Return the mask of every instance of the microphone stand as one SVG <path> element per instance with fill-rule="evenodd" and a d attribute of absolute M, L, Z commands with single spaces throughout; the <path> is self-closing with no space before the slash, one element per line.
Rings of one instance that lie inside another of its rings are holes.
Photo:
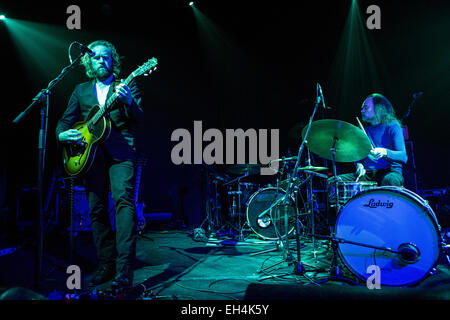
<path fill-rule="evenodd" d="M 297 159 L 294 169 L 289 181 L 283 201 L 284 206 L 288 202 L 292 200 L 290 195 L 292 188 L 293 183 L 294 185 L 294 178 L 296 177 L 304 147 L 307 142 L 313 120 L 317 111 L 320 100 L 321 99 L 317 98 L 313 112 L 309 120 L 308 127 L 298 152 Z M 301 260 L 301 246 L 299 234 L 299 229 L 298 216 L 297 214 L 295 221 L 296 240 L 297 250 L 297 261 L 295 262 L 295 266 L 294 273 L 299 274 L 303 274 L 305 271 L 302 265 Z"/>
<path fill-rule="evenodd" d="M 38 146 L 39 154 L 38 175 L 37 179 L 38 183 L 38 202 L 37 235 L 38 240 L 37 243 L 34 277 L 35 277 L 34 284 L 35 289 L 39 291 L 42 284 L 42 266 L 44 222 L 44 200 L 43 183 L 45 167 L 45 156 L 47 135 L 48 115 L 51 91 L 75 65 L 85 53 L 83 49 L 81 54 L 67 66 L 63 69 L 59 75 L 48 84 L 47 88 L 41 90 L 32 100 L 31 104 L 13 120 L 13 124 L 18 124 L 23 121 L 35 106 L 39 104 L 41 105 L 40 118 L 40 126 Z"/>
<path fill-rule="evenodd" d="M 313 120 L 318 109 L 318 106 L 321 101 L 324 106 L 323 100 L 319 97 L 318 90 L 316 90 L 316 100 L 314 109 L 309 121 L 305 136 L 299 148 L 295 166 L 291 176 L 290 174 L 285 196 L 275 201 L 266 212 L 281 202 L 283 207 L 285 208 L 285 231 L 286 235 L 285 238 L 287 249 L 287 253 L 285 256 L 286 261 L 290 261 L 289 242 L 288 235 L 289 231 L 287 226 L 288 224 L 287 208 L 293 200 L 291 196 L 291 192 L 299 188 L 301 186 L 294 185 L 304 147 L 307 142 Z M 304 275 L 305 271 L 301 261 L 301 244 L 299 232 L 300 230 L 298 213 L 296 211 L 295 222 L 296 248 L 297 250 L 297 259 L 294 263 L 294 274 Z M 300 184 L 302 185 L 312 179 L 313 174 L 310 174 L 308 178 Z M 264 270 L 270 268 L 283 262 L 282 260 L 272 266 L 264 268 Z M 264 211 L 260 216 L 265 215 Z M 274 250 L 266 250 L 270 252 Z"/>
<path fill-rule="evenodd" d="M 403 125 L 405 121 L 409 116 L 411 111 L 412 106 L 413 107 L 417 100 L 421 95 L 418 96 L 414 95 L 413 94 L 413 99 L 410 104 L 409 103 L 408 109 L 405 115 L 402 117 L 401 122 Z"/>
<path fill-rule="evenodd" d="M 313 120 L 317 111 L 320 99 L 317 97 L 313 113 L 310 118 L 305 136 L 299 148 L 295 166 L 293 172 L 289 177 L 289 183 L 288 181 L 286 192 L 284 196 L 275 202 L 269 209 L 281 202 L 284 208 L 291 204 L 292 199 L 291 194 L 296 177 L 304 147 L 307 141 Z M 299 235 L 299 229 L 300 231 L 298 213 L 296 213 L 295 222 L 296 245 L 297 249 L 297 259 L 294 263 L 294 273 L 296 274 L 303 275 L 305 271 L 301 262 L 301 245 Z M 286 244 L 284 247 L 288 246 L 289 247 L 288 230 L 285 230 L 286 236 L 285 238 Z M 285 225 L 288 218 L 289 217 L 285 216 Z M 287 215 L 287 211 L 285 208 L 285 215 Z M 287 256 L 288 260 L 291 257 Z M 308 178 L 311 179 L 312 175 Z M 276 263 L 278 264 L 282 262 Z"/>
<path fill-rule="evenodd" d="M 301 144 L 299 148 L 295 166 L 293 172 L 289 177 L 289 183 L 288 181 L 286 192 L 284 196 L 277 200 L 266 211 L 277 205 L 281 202 L 282 203 L 282 207 L 286 208 L 290 205 L 292 200 L 291 193 L 295 187 L 293 187 L 297 174 L 300 163 L 301 157 L 310 132 L 311 126 L 321 100 L 318 96 L 318 92 L 315 94 L 317 95 L 314 109 L 309 121 L 306 133 Z M 304 275 L 305 271 L 301 261 L 301 243 L 299 233 L 300 230 L 298 213 L 296 211 L 295 222 L 296 248 L 297 250 L 297 259 L 294 263 L 294 274 L 300 275 Z M 289 230 L 285 230 L 286 235 L 285 239 L 286 243 L 283 247 L 287 247 L 288 253 L 283 256 L 285 256 L 285 260 L 289 262 L 291 258 L 289 255 L 289 241 L 288 236 Z M 268 269 L 283 262 L 282 260 L 273 265 L 265 268 L 261 271 Z M 285 208 L 285 226 L 288 218 L 287 215 L 287 211 Z M 301 184 L 305 183 L 311 179 L 313 175 L 309 175 L 309 177 Z M 261 216 L 266 213 L 262 212 Z M 267 251 L 273 251 L 272 249 Z M 258 254 L 263 252 L 259 252 Z"/>
<path fill-rule="evenodd" d="M 402 262 L 407 263 L 413 263 L 417 262 L 420 258 L 420 251 L 413 244 L 407 243 L 401 244 L 397 249 L 393 249 L 385 246 L 379 246 L 352 241 L 337 237 L 333 234 L 332 236 L 320 235 L 315 235 L 316 237 L 329 240 L 332 242 L 333 256 L 331 264 L 329 270 L 329 276 L 325 278 L 316 280 L 315 283 L 318 284 L 324 283 L 330 281 L 340 281 L 345 282 L 351 285 L 359 285 L 358 283 L 348 278 L 344 277 L 337 260 L 338 256 L 338 244 L 349 244 L 369 248 L 376 250 L 387 252 L 397 255 Z M 412 246 L 413 250 L 415 250 L 411 256 L 411 251 L 408 252 L 408 246 Z"/>

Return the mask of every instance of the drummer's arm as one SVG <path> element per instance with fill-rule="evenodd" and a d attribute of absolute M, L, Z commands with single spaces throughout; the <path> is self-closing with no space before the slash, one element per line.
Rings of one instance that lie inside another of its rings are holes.
<path fill-rule="evenodd" d="M 383 147 L 377 147 L 371 150 L 369 156 L 372 160 L 377 161 L 378 159 L 385 158 L 385 159 L 406 164 L 407 160 L 407 156 L 403 134 L 401 127 L 397 124 L 396 124 L 389 127 L 389 135 L 392 141 L 391 146 L 392 144 L 392 149 L 388 149 Z"/>
<path fill-rule="evenodd" d="M 397 124 L 389 127 L 389 134 L 392 140 L 392 149 L 390 149 L 379 147 L 370 150 L 369 158 L 371 158 L 375 161 L 382 158 L 386 158 L 388 160 L 405 163 L 405 165 L 408 160 L 408 156 L 406 153 L 405 140 L 403 137 L 403 132 L 401 127 Z"/>
<path fill-rule="evenodd" d="M 393 149 L 386 149 L 387 153 L 386 157 L 389 159 L 406 164 L 408 158 L 407 156 L 404 138 L 402 129 L 399 125 L 390 126 L 391 136 L 393 140 Z"/>

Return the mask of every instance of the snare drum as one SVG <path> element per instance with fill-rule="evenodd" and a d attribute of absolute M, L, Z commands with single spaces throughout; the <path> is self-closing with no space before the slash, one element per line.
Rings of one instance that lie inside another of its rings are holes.
<path fill-rule="evenodd" d="M 398 187 L 380 187 L 375 189 L 363 191 L 348 201 L 338 214 L 335 227 L 335 237 L 360 244 L 392 249 L 398 252 L 392 252 L 363 246 L 343 241 L 338 244 L 338 249 L 340 257 L 349 270 L 359 278 L 366 281 L 372 274 L 369 269 L 376 265 L 379 269 L 380 285 L 399 286 L 413 285 L 424 279 L 437 264 L 440 255 L 441 245 L 440 227 L 433 211 L 425 200 L 410 190 Z"/>
<path fill-rule="evenodd" d="M 340 204 L 342 205 L 348 202 L 352 198 L 356 195 L 363 191 L 373 189 L 377 187 L 377 182 L 373 181 L 362 181 L 358 182 L 352 181 L 338 181 L 337 185 L 339 200 Z M 336 197 L 337 199 L 336 190 L 336 185 L 334 180 L 330 179 L 327 184 L 327 188 L 328 202 L 330 204 L 336 204 Z"/>

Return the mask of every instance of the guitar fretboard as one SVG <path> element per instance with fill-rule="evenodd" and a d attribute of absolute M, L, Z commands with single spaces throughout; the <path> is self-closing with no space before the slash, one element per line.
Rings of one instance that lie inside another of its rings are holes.
<path fill-rule="evenodd" d="M 112 106 L 116 101 L 118 97 L 118 95 L 115 91 L 108 99 L 106 102 L 92 118 L 90 119 L 89 124 L 93 123 L 94 125 L 98 122 L 100 118 L 104 116 L 108 109 L 110 109 Z M 121 82 L 128 86 L 135 76 L 132 72 L 126 79 Z"/>

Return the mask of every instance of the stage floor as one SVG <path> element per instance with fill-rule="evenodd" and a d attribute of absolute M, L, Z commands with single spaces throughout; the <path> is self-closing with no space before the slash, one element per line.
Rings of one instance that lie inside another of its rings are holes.
<path fill-rule="evenodd" d="M 287 252 L 274 241 L 263 240 L 251 234 L 243 241 L 237 241 L 224 237 L 211 237 L 204 241 L 194 240 L 193 230 L 160 228 L 153 230 L 148 230 L 139 236 L 137 243 L 137 259 L 134 274 L 134 292 L 127 298 L 137 300 L 147 299 L 158 300 L 240 300 L 375 299 L 407 299 L 450 300 L 450 268 L 444 257 L 439 261 L 435 274 L 428 277 L 413 287 L 390 287 L 381 285 L 381 289 L 369 290 L 365 282 L 359 281 L 359 286 L 340 281 L 320 282 L 329 276 L 329 269 L 333 256 L 330 241 L 316 239 L 313 245 L 311 238 L 301 238 L 301 261 L 305 274 L 296 274 L 295 262 L 297 258 L 296 241 L 294 237 L 290 241 L 290 252 L 293 257 L 292 262 L 285 258 Z M 69 293 L 82 294 L 88 292 L 87 283 L 95 267 L 96 259 L 90 231 L 82 231 L 73 239 L 74 249 L 72 264 L 77 264 L 81 268 L 82 289 L 74 291 L 67 288 L 67 267 L 70 261 L 70 243 L 67 236 L 53 232 L 45 234 L 42 285 L 38 292 L 45 297 L 57 297 Z M 15 247 L 17 251 L 0 257 L 0 287 L 4 290 L 15 287 L 33 289 L 35 252 L 32 245 L 32 237 L 15 238 L 15 241 L 3 238 L 0 249 Z M 97 293 L 106 294 L 111 286 L 109 282 L 97 287 Z M 355 281 L 358 279 L 340 263 L 343 275 Z"/>

